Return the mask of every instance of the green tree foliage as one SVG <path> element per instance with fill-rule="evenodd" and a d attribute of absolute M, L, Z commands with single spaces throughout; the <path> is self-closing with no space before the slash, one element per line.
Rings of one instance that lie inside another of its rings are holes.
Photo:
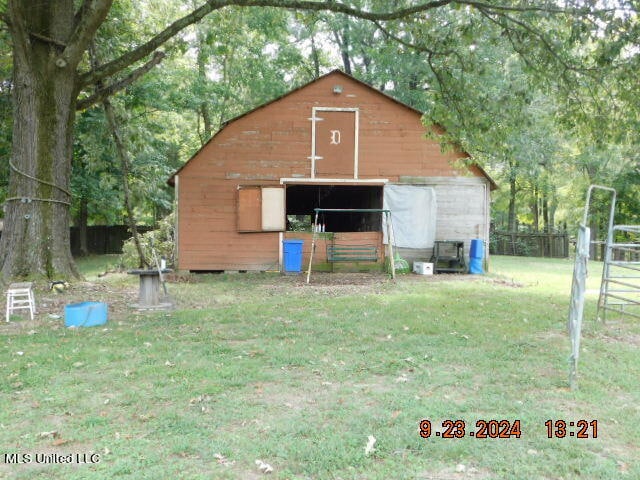
<path fill-rule="evenodd" d="M 294 85 L 312 78 L 304 67 L 307 61 L 291 37 L 290 26 L 290 14 L 284 10 L 269 8 L 255 9 L 230 8 L 223 11 L 213 13 L 193 27 L 192 51 L 188 53 L 181 70 L 183 82 L 172 98 L 174 104 L 181 105 L 184 113 L 194 112 L 198 121 L 198 131 L 203 144 L 226 121 L 284 93 Z"/>

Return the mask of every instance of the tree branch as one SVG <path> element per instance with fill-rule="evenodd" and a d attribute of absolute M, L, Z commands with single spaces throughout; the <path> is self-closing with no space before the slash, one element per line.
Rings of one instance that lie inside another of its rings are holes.
<path fill-rule="evenodd" d="M 467 117 L 462 111 L 460 107 L 459 103 L 450 92 L 448 88 L 447 83 L 442 77 L 433 62 L 434 53 L 429 53 L 427 56 L 427 60 L 430 68 L 434 75 L 438 83 L 443 96 L 449 100 L 449 104 L 452 105 L 463 128 L 467 128 L 467 123 L 466 119 Z"/>
<path fill-rule="evenodd" d="M 407 41 L 403 39 L 392 33 L 386 28 L 378 21 L 373 22 L 380 31 L 386 36 L 399 44 L 416 51 L 421 52 L 427 53 L 432 55 L 436 55 L 445 56 L 456 53 L 452 50 L 440 51 L 436 51 L 426 46 Z"/>
<path fill-rule="evenodd" d="M 586 9 L 566 9 L 549 6 L 524 6 L 498 5 L 472 0 L 432 0 L 412 6 L 388 11 L 370 11 L 357 8 L 332 0 L 311 1 L 307 0 L 207 0 L 204 4 L 187 15 L 177 20 L 143 44 L 114 60 L 103 65 L 97 69 L 81 74 L 79 80 L 81 86 L 93 84 L 126 68 L 150 54 L 187 27 L 199 21 L 211 12 L 228 6 L 249 7 L 273 7 L 292 10 L 321 11 L 331 11 L 370 21 L 390 21 L 404 18 L 452 4 L 466 5 L 499 15 L 503 15 L 507 12 L 521 13 L 528 12 L 544 12 L 556 14 L 574 14 L 585 13 Z M 85 5 L 101 6 L 104 11 L 105 5 L 110 5 L 113 0 L 85 0 Z M 79 45 L 81 39 L 86 40 L 86 36 L 79 33 L 89 32 L 90 28 L 79 28 L 77 36 Z M 98 14 L 86 15 L 95 22 Z M 87 20 L 86 24 L 95 25 Z"/>
<path fill-rule="evenodd" d="M 199 21 L 211 12 L 231 5 L 243 7 L 275 7 L 287 9 L 302 9 L 312 11 L 333 11 L 364 19 L 384 21 L 398 19 L 443 6 L 452 3 L 453 0 L 435 0 L 415 6 L 388 12 L 370 12 L 358 9 L 330 0 L 319 1 L 297 0 L 208 0 L 205 4 L 183 17 L 177 20 L 145 43 L 116 59 L 80 76 L 80 85 L 85 86 L 96 82 L 120 71 L 148 55 L 187 27 Z"/>
<path fill-rule="evenodd" d="M 97 30 L 104 21 L 112 5 L 113 0 L 84 0 L 75 18 L 75 28 L 71 36 L 67 42 L 67 46 L 57 60 L 57 64 L 60 66 L 70 65 L 74 67 L 79 63 L 84 53 L 93 39 Z"/>
<path fill-rule="evenodd" d="M 533 12 L 541 12 L 557 14 L 583 14 L 589 12 L 594 13 L 588 7 L 580 8 L 564 8 L 552 7 L 548 5 L 516 6 L 518 5 L 498 5 L 491 3 L 487 3 L 479 1 L 467 0 L 463 0 L 455 3 L 467 5 L 480 9 L 490 10 L 498 12 L 514 12 L 518 13 Z M 609 12 L 613 9 L 602 9 L 597 12 Z"/>
<path fill-rule="evenodd" d="M 106 87 L 97 89 L 95 93 L 83 99 L 79 100 L 76 105 L 76 110 L 81 111 L 99 102 L 103 101 L 115 93 L 125 88 L 135 82 L 136 80 L 149 71 L 163 60 L 165 56 L 164 52 L 157 51 L 149 61 L 139 68 L 132 72 L 124 78 Z"/>
<path fill-rule="evenodd" d="M 97 68 L 80 75 L 79 82 L 80 86 L 84 86 L 95 84 L 101 80 L 122 70 L 150 54 L 185 28 L 197 22 L 213 11 L 223 7 L 235 3 L 231 0 L 208 0 L 205 4 L 193 11 L 189 14 L 175 21 L 162 31 L 142 45 L 126 53 L 120 57 L 104 64 Z"/>
<path fill-rule="evenodd" d="M 28 49 L 29 43 L 29 39 L 28 30 L 26 24 L 26 17 L 21 7 L 21 5 L 14 1 L 11 1 L 9 7 L 8 13 L 4 15 L 6 24 L 8 25 L 10 33 L 13 38 L 13 47 L 14 55 L 19 56 L 23 59 L 24 63 L 29 55 Z"/>
<path fill-rule="evenodd" d="M 553 47 L 548 39 L 539 31 L 527 24 L 507 14 L 500 14 L 507 21 L 519 27 L 530 35 L 538 40 L 543 46 L 545 50 L 549 52 L 554 59 L 567 70 L 586 73 L 595 70 L 587 68 L 571 65 L 564 60 Z M 491 14 L 480 7 L 479 11 L 489 19 L 500 25 L 500 24 L 496 19 L 492 18 Z"/>

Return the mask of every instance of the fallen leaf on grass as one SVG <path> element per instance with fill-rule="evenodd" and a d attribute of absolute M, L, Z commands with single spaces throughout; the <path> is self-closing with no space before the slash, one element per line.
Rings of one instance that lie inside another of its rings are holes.
<path fill-rule="evenodd" d="M 138 414 L 137 417 L 140 421 L 145 422 L 146 422 L 154 418 L 156 418 L 155 414 L 151 413 L 147 414 Z"/>
<path fill-rule="evenodd" d="M 367 444 L 365 448 L 365 455 L 369 455 L 375 451 L 374 444 L 375 446 L 376 441 L 377 441 L 375 437 L 371 435 L 369 435 Z"/>
<path fill-rule="evenodd" d="M 206 395 L 200 395 L 196 397 L 190 399 L 189 404 L 193 406 L 194 405 L 211 401 L 211 397 L 210 396 L 205 394 Z"/>
<path fill-rule="evenodd" d="M 223 455 L 219 453 L 215 453 L 217 454 L 214 454 L 214 458 L 216 458 L 218 464 L 220 464 L 226 466 L 231 466 L 235 464 L 235 461 L 231 461 Z"/>
<path fill-rule="evenodd" d="M 46 432 L 41 432 L 38 434 L 38 438 L 57 438 L 59 437 L 59 433 L 56 431 L 44 431 Z"/>
<path fill-rule="evenodd" d="M 66 444 L 70 442 L 70 440 L 66 439 L 58 438 L 52 442 L 52 446 L 61 446 Z"/>
<path fill-rule="evenodd" d="M 273 467 L 267 463 L 266 463 L 261 460 L 258 459 L 254 461 L 256 465 L 261 472 L 265 474 L 269 474 L 273 472 Z"/>

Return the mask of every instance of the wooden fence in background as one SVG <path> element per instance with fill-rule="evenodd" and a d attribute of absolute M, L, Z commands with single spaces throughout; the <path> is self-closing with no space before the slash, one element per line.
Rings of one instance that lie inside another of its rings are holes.
<path fill-rule="evenodd" d="M 518 233 L 500 232 L 495 231 L 491 233 L 490 249 L 490 253 L 501 255 L 510 255 L 559 258 L 567 258 L 570 254 L 570 245 L 568 233 Z"/>
<path fill-rule="evenodd" d="M 122 253 L 123 243 L 132 236 L 127 225 L 116 225 L 114 226 L 87 226 L 87 246 L 90 254 L 117 254 Z M 80 240 L 79 229 L 76 227 L 71 227 L 71 250 L 73 255 L 80 255 Z M 143 233 L 153 229 L 147 226 L 138 226 L 138 232 Z"/>

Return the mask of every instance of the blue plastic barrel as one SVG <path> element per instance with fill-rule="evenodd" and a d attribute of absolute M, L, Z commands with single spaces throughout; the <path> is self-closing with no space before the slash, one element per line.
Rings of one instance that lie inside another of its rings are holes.
<path fill-rule="evenodd" d="M 107 322 L 108 312 L 107 304 L 102 302 L 83 302 L 79 303 L 71 304 L 65 306 L 65 327 L 88 327 L 101 325 Z"/>
<path fill-rule="evenodd" d="M 470 249 L 470 258 L 480 258 L 480 259 L 484 258 L 484 247 L 482 239 L 473 239 L 471 240 Z"/>
<path fill-rule="evenodd" d="M 470 258 L 469 273 L 474 274 L 483 274 L 484 272 L 483 268 L 484 248 L 484 244 L 482 239 L 472 239 L 470 246 Z"/>
<path fill-rule="evenodd" d="M 302 268 L 303 239 L 285 239 L 283 242 L 283 269 L 284 273 L 300 273 Z"/>

